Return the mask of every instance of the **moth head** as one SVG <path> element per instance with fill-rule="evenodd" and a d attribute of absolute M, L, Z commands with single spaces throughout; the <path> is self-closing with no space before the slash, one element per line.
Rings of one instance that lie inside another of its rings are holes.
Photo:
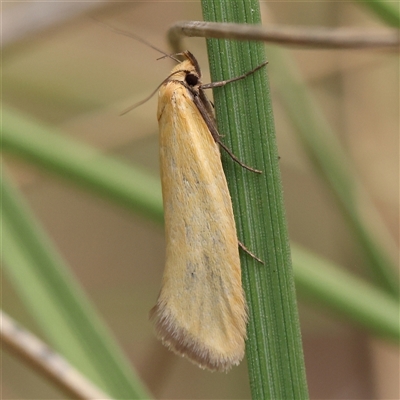
<path fill-rule="evenodd" d="M 183 55 L 186 59 L 180 63 L 172 70 L 170 75 L 171 79 L 181 81 L 192 87 L 196 86 L 200 83 L 201 73 L 199 65 L 196 59 L 193 54 L 188 51 L 184 51 L 181 55 Z"/>

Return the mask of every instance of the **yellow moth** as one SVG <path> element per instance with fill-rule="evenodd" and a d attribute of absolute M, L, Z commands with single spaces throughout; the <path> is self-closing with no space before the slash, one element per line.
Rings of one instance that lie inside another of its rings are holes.
<path fill-rule="evenodd" d="M 245 350 L 247 313 L 244 293 L 242 288 L 238 241 L 230 195 L 221 162 L 219 146 L 223 147 L 237 162 L 246 168 L 220 141 L 213 115 L 212 106 L 202 89 L 225 84 L 244 77 L 249 74 L 227 81 L 201 86 L 201 71 L 195 58 L 190 52 L 186 51 L 182 54 L 186 59 L 175 67 L 159 89 L 157 118 L 159 123 L 160 161 L 166 237 L 166 262 L 161 289 L 156 305 L 150 313 L 155 325 L 157 335 L 167 347 L 176 353 L 187 358 L 202 368 L 217 371 L 227 371 L 242 360 Z"/>
<path fill-rule="evenodd" d="M 197 60 L 188 50 L 180 54 L 186 59 L 182 62 L 158 49 L 135 34 L 118 29 L 97 21 L 117 33 L 134 38 L 179 63 L 159 87 L 159 93 L 157 117 L 159 125 L 160 161 L 166 237 L 166 263 L 160 292 L 157 303 L 150 313 L 150 318 L 154 321 L 157 335 L 168 348 L 203 368 L 215 371 L 227 371 L 243 359 L 245 350 L 247 309 L 242 285 L 238 245 L 255 259 L 263 263 L 238 241 L 231 200 L 221 161 L 219 147 L 223 148 L 233 160 L 245 168 L 254 172 L 262 172 L 242 164 L 221 141 L 213 115 L 213 108 L 203 89 L 221 86 L 246 77 L 268 64 L 263 63 L 251 71 L 238 77 L 224 81 L 201 85 L 201 73 Z M 154 93 L 147 98 L 122 112 L 124 114 L 147 101 Z"/>

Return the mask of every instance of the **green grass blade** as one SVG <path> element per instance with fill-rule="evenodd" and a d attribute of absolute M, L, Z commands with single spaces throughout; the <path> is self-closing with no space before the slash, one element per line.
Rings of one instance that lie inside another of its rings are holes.
<path fill-rule="evenodd" d="M 246 254 L 242 254 L 243 283 L 248 301 L 249 313 L 247 352 L 251 390 L 254 399 L 307 399 L 308 395 L 297 309 L 286 224 L 283 207 L 282 192 L 269 89 L 266 73 L 264 68 L 245 80 L 214 90 L 214 95 L 218 124 L 223 140 L 244 163 L 264 171 L 262 175 L 243 170 L 223 153 L 223 162 L 233 202 L 239 239 L 266 263 L 262 266 Z M 207 41 L 209 54 L 211 75 L 215 81 L 237 76 L 252 69 L 265 60 L 263 45 L 258 43 L 238 42 L 211 39 Z M 260 23 L 259 4 L 255 1 L 203 0 L 203 14 L 206 21 L 246 23 Z"/>
<path fill-rule="evenodd" d="M 52 347 L 66 358 L 78 369 L 105 391 L 115 398 L 148 398 L 146 391 L 138 379 L 106 328 L 97 316 L 89 302 L 46 236 L 28 210 L 15 188 L 9 183 L 3 169 L 1 190 L 2 196 L 2 251 L 3 269 L 25 301 Z"/>
<path fill-rule="evenodd" d="M 2 138 L 2 147 L 3 151 L 17 155 L 44 168 L 49 172 L 57 174 L 62 177 L 104 196 L 108 197 L 116 202 L 159 222 L 163 222 L 163 213 L 161 197 L 161 188 L 159 180 L 110 156 L 106 156 L 97 150 L 62 134 L 15 111 L 3 107 Z"/>
<path fill-rule="evenodd" d="M 320 111 L 317 104 L 309 93 L 308 89 L 299 76 L 296 70 L 294 60 L 285 52 L 276 48 L 269 48 L 269 54 L 271 58 L 271 68 L 275 69 L 274 74 L 281 98 L 287 112 L 297 129 L 297 134 L 315 169 L 330 188 L 342 212 L 360 245 L 365 255 L 366 264 L 370 269 L 378 284 L 397 297 L 399 290 L 399 282 L 395 267 L 386 252 L 379 243 L 375 234 L 368 226 L 360 213 L 358 202 L 360 184 L 348 160 L 329 125 Z"/>
<path fill-rule="evenodd" d="M 333 263 L 316 256 L 300 247 L 292 245 L 293 263 L 296 284 L 299 294 L 312 301 L 313 305 L 323 306 L 348 319 L 366 328 L 375 335 L 398 343 L 400 339 L 400 321 L 399 304 L 392 296 L 340 268 Z"/>

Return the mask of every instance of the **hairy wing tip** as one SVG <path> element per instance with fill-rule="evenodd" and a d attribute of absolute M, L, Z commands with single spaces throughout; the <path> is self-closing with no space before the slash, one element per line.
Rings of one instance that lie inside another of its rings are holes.
<path fill-rule="evenodd" d="M 233 351 L 219 351 L 220 349 L 211 348 L 189 333 L 184 328 L 180 327 L 172 316 L 157 304 L 150 312 L 150 318 L 154 323 L 157 336 L 168 349 L 181 356 L 186 358 L 193 363 L 203 369 L 207 369 L 211 371 L 228 372 L 233 366 L 237 366 L 242 360 L 244 356 L 244 344 L 245 334 L 241 343 L 239 343 Z"/>

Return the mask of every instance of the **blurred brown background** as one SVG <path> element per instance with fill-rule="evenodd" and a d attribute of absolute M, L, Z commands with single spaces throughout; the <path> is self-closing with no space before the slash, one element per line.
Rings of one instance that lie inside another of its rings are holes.
<path fill-rule="evenodd" d="M 200 2 L 160 2 L 72 3 L 59 2 L 39 3 L 3 3 L 3 102 L 61 130 L 66 134 L 140 166 L 158 175 L 158 149 L 156 111 L 156 98 L 123 117 L 117 116 L 123 109 L 146 97 L 165 77 L 172 67 L 168 60 L 155 61 L 159 54 L 132 39 L 118 35 L 93 21 L 92 16 L 118 28 L 136 33 L 160 48 L 168 51 L 165 34 L 171 23 L 180 20 L 202 20 Z M 108 202 L 10 157 L 6 157 L 6 163 L 34 211 L 81 283 L 154 396 L 158 398 L 246 399 L 250 397 L 245 362 L 228 374 L 213 374 L 203 371 L 170 353 L 155 338 L 147 315 L 157 297 L 163 269 L 164 243 L 162 228 Z M 309 86 L 344 145 L 394 240 L 398 242 L 398 179 L 399 63 L 397 54 L 374 51 L 295 50 L 288 50 L 295 58 Z M 311 398 L 316 399 L 397 399 L 399 368 L 398 349 L 368 336 L 360 330 L 299 299 L 306 365 Z M 274 108 L 290 234 L 292 239 L 317 253 L 354 270 L 362 270 L 362 258 L 330 194 L 311 167 L 293 134 L 293 130 L 278 99 L 274 96 Z M 300 2 L 262 3 L 263 22 L 312 26 L 354 26 L 377 27 L 381 24 L 360 5 L 344 2 Z M 2 393 L 4 399 L 63 398 L 38 376 L 7 354 L 3 352 Z M 3 308 L 28 328 L 32 322 L 10 284 L 4 278 L 2 290 Z M 196 56 L 203 67 L 204 81 L 209 81 L 204 39 L 186 39 L 186 45 Z M 43 29 L 36 27 L 44 27 L 43 12 L 54 24 Z M 274 95 L 274 76 L 270 73 L 270 81 Z"/>

